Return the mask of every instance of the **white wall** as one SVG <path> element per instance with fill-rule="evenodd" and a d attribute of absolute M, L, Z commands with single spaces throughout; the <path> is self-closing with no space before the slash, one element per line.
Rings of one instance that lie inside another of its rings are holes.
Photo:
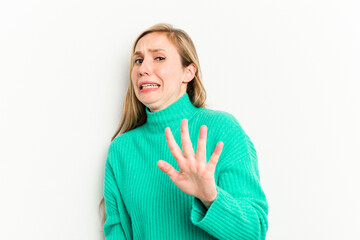
<path fill-rule="evenodd" d="M 110 140 L 119 122 L 128 74 L 127 70 L 132 42 L 141 31 L 157 22 L 168 22 L 187 31 L 192 38 L 198 51 L 210 108 L 227 111 L 235 115 L 254 143 L 258 153 L 261 181 L 269 203 L 269 228 L 267 240 L 338 239 L 358 239 L 360 234 L 359 207 L 360 114 L 359 107 L 360 54 L 359 1 L 316 1 L 312 0 L 292 1 L 283 0 L 263 1 L 105 1 L 66 0 L 62 1 L 36 0 L 0 2 L 0 122 L 0 213 L 0 239 L 103 239 L 97 207 L 102 197 L 104 164 Z"/>

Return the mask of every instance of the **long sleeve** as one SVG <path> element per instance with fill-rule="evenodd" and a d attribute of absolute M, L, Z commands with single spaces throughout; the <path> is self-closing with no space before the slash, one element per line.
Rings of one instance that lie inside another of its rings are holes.
<path fill-rule="evenodd" d="M 105 210 L 106 220 L 104 224 L 104 234 L 106 240 L 111 240 L 132 239 L 131 231 L 125 229 L 129 229 L 130 223 L 130 219 L 127 212 L 121 196 L 119 188 L 115 177 L 114 170 L 111 163 L 117 157 L 115 149 L 113 142 L 109 148 L 109 149 L 105 166 L 104 191 L 105 205 Z"/>
<path fill-rule="evenodd" d="M 253 239 L 261 240 L 265 239 L 266 234 L 268 227 L 267 217 L 268 211 L 268 204 L 264 193 L 260 185 L 260 179 L 257 164 L 257 157 L 255 149 L 251 141 L 235 118 L 229 114 L 226 118 L 219 121 L 222 126 L 218 128 L 220 133 L 218 137 L 217 141 L 224 141 L 224 146 L 217 167 L 215 174 L 217 177 L 217 187 L 218 195 L 208 210 L 199 199 L 194 198 L 191 213 L 191 219 L 193 224 L 201 228 L 217 238 L 227 240 L 234 239 L 238 240 Z"/>

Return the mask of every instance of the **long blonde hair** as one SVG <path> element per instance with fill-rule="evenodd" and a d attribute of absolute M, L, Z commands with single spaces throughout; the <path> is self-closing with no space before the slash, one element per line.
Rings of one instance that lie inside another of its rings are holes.
<path fill-rule="evenodd" d="M 201 73 L 199 61 L 195 47 L 189 35 L 185 31 L 173 27 L 172 25 L 164 23 L 160 23 L 150 27 L 139 35 L 133 45 L 130 61 L 129 74 L 129 80 L 124 103 L 121 123 L 113 136 L 111 140 L 112 141 L 119 135 L 142 125 L 146 122 L 147 114 L 146 116 L 145 106 L 136 97 L 131 79 L 131 74 L 134 64 L 133 57 L 137 43 L 144 35 L 154 32 L 160 32 L 165 33 L 169 40 L 176 47 L 181 59 L 182 65 L 184 68 L 192 63 L 196 65 L 196 71 L 194 79 L 187 84 L 187 90 L 186 90 L 193 105 L 199 108 L 202 107 L 206 107 L 206 92 L 201 80 Z M 102 212 L 102 224 L 104 224 L 106 220 L 105 209 L 105 202 L 103 197 L 99 205 L 99 211 Z"/>

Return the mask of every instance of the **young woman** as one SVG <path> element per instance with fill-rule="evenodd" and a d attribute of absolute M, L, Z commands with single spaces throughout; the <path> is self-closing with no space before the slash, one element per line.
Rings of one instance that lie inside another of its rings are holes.
<path fill-rule="evenodd" d="M 156 24 L 139 35 L 134 44 L 130 64 L 130 78 L 124 104 L 122 121 L 110 145 L 105 166 L 104 193 L 100 206 L 105 205 L 104 232 L 106 239 L 197 239 L 265 239 L 268 226 L 267 218 L 268 206 L 265 195 L 260 185 L 256 152 L 253 144 L 234 116 L 227 112 L 205 108 L 206 93 L 201 81 L 200 66 L 195 48 L 189 36 L 182 30 L 174 28 L 168 24 Z"/>

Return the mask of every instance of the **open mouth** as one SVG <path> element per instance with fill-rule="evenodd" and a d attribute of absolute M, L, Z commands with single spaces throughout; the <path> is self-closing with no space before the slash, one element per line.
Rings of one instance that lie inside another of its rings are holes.
<path fill-rule="evenodd" d="M 161 86 L 157 84 L 144 84 L 140 87 L 140 91 L 141 90 L 149 88 L 158 88 Z"/>

